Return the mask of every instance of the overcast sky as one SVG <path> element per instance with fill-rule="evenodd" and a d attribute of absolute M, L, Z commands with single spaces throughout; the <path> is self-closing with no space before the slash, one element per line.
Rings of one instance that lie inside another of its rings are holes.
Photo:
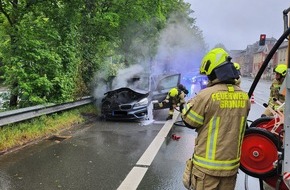
<path fill-rule="evenodd" d="M 241 50 L 246 49 L 247 45 L 252 44 L 259 40 L 260 34 L 265 33 L 269 37 L 280 38 L 284 31 L 283 16 L 283 10 L 290 8 L 290 0 L 184 0 L 191 4 L 191 8 L 194 12 L 193 17 L 196 18 L 196 25 L 202 30 L 206 42 L 209 46 L 211 48 L 218 43 L 223 43 L 228 50 Z"/>

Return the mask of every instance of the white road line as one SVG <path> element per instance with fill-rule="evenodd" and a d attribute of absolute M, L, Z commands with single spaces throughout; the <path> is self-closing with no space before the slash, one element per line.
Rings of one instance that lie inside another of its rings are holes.
<path fill-rule="evenodd" d="M 133 190 L 137 189 L 137 188 L 144 176 L 148 169 L 149 168 L 139 167 L 134 167 L 126 177 L 125 179 L 122 183 L 118 188 L 118 190 Z"/>
<path fill-rule="evenodd" d="M 163 121 L 155 121 L 152 123 L 157 124 L 165 124 L 167 122 Z"/>
<path fill-rule="evenodd" d="M 133 167 L 132 169 L 118 188 L 118 190 L 132 190 L 137 189 L 137 188 L 144 176 L 155 157 L 173 125 L 180 113 L 174 112 L 173 118 L 172 120 L 168 120 L 151 143 L 149 146 L 140 158 L 136 164 L 137 166 Z M 146 167 L 140 167 L 140 165 L 144 166 Z"/>

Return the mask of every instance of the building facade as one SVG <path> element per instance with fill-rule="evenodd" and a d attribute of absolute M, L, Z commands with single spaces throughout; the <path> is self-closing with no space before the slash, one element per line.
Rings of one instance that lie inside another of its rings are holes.
<path fill-rule="evenodd" d="M 241 68 L 241 74 L 242 76 L 251 77 L 256 77 L 258 73 L 261 74 L 261 79 L 272 80 L 273 78 L 273 70 L 277 64 L 282 63 L 287 63 L 288 47 L 288 41 L 284 41 L 279 47 L 272 58 L 269 61 L 263 73 L 259 73 L 261 68 L 263 64 L 273 47 L 277 41 L 275 38 L 266 38 L 266 42 L 264 46 L 259 46 L 259 42 L 258 41 L 252 45 L 248 45 L 246 49 L 244 50 L 238 50 L 230 51 L 230 53 L 233 58 L 233 62 L 237 62 L 240 64 Z"/>

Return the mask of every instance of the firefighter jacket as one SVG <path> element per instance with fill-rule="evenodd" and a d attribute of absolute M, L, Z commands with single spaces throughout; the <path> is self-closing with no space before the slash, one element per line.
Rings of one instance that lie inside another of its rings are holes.
<path fill-rule="evenodd" d="M 277 109 L 280 105 L 272 99 L 275 98 L 279 101 L 279 102 L 284 103 L 285 99 L 285 96 L 279 93 L 281 85 L 282 85 L 282 83 L 275 79 L 272 84 L 270 88 L 270 95 L 268 103 L 269 107 L 270 105 L 273 109 Z"/>
<path fill-rule="evenodd" d="M 229 84 L 213 83 L 211 80 L 210 86 L 202 90 L 186 104 L 182 112 L 182 118 L 185 124 L 190 127 L 196 129 L 198 135 L 195 141 L 194 154 L 192 159 L 195 166 L 203 172 L 209 175 L 216 176 L 231 176 L 236 174 L 239 169 L 241 144 L 243 139 L 247 117 L 251 106 L 247 93 L 241 90 L 238 85 Z"/>

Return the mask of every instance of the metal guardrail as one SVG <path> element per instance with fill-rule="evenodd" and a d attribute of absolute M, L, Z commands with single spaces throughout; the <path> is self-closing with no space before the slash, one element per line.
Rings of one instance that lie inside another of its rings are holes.
<path fill-rule="evenodd" d="M 55 113 L 73 108 L 92 103 L 94 99 L 90 96 L 88 97 L 84 97 L 76 101 L 59 104 L 55 105 L 56 104 L 51 104 L 35 106 L 26 108 L 3 112 L 0 113 L 0 126 L 4 126 L 5 125 L 22 121 L 30 119 L 44 115 Z"/>

